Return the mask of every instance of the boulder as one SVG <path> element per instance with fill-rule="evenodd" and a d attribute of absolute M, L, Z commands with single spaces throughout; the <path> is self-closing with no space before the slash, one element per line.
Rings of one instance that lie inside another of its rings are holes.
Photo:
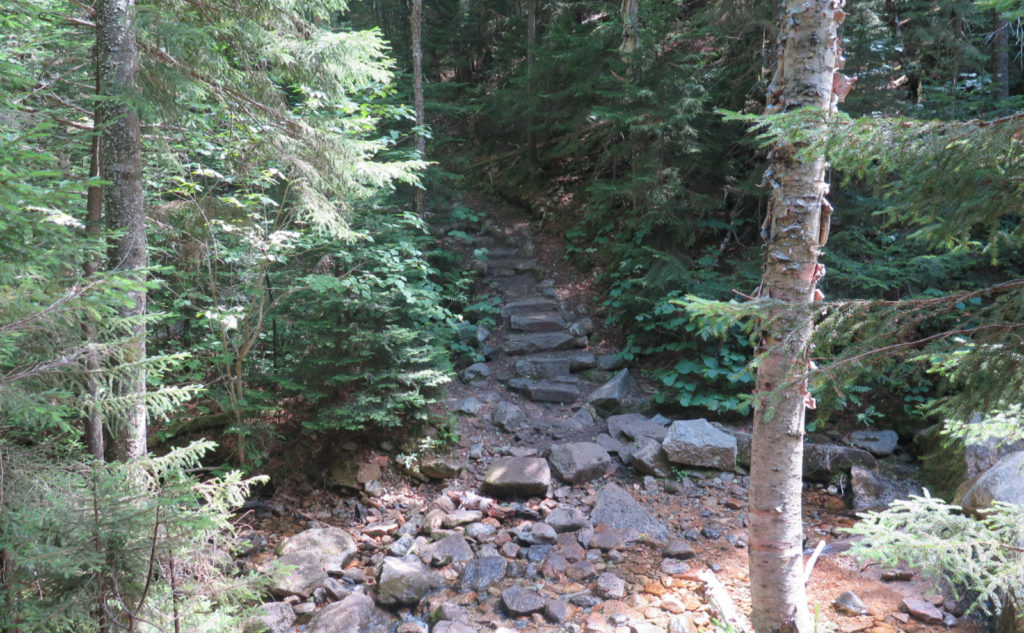
<path fill-rule="evenodd" d="M 1005 455 L 992 467 L 963 486 L 955 501 L 966 513 L 975 514 L 988 508 L 995 502 L 1019 505 L 1024 505 L 1024 450 Z"/>
<path fill-rule="evenodd" d="M 460 377 L 463 382 L 468 383 L 487 378 L 491 375 L 491 369 L 486 363 L 478 362 L 467 367 L 459 372 Z"/>
<path fill-rule="evenodd" d="M 662 444 L 669 462 L 696 467 L 708 467 L 726 471 L 734 471 L 736 466 L 737 442 L 733 436 L 718 429 L 704 418 L 692 420 L 677 420 L 673 422 Z"/>
<path fill-rule="evenodd" d="M 603 476 L 613 462 L 607 451 L 598 444 L 593 442 L 575 442 L 571 443 L 552 445 L 547 458 L 551 469 L 558 478 L 568 483 L 580 483 L 593 480 Z"/>
<path fill-rule="evenodd" d="M 635 381 L 627 369 L 623 369 L 610 380 L 593 392 L 587 401 L 600 410 L 613 411 L 621 411 L 624 405 L 636 396 L 637 386 Z"/>
<path fill-rule="evenodd" d="M 310 622 L 308 628 L 308 633 L 370 633 L 376 630 L 384 630 L 375 626 L 375 620 L 384 615 L 376 613 L 372 599 L 361 593 L 352 593 L 340 601 L 328 605 L 319 611 Z"/>
<path fill-rule="evenodd" d="M 585 515 L 578 508 L 566 506 L 556 508 L 546 517 L 545 521 L 556 533 L 571 532 L 578 530 L 590 525 Z"/>
<path fill-rule="evenodd" d="M 630 463 L 634 468 L 642 473 L 662 478 L 671 475 L 671 466 L 660 441 L 647 437 L 640 437 L 629 446 Z"/>
<path fill-rule="evenodd" d="M 841 473 L 849 472 L 854 465 L 858 465 L 868 469 L 876 470 L 879 464 L 872 454 L 862 449 L 832 444 L 804 444 L 803 473 L 806 480 L 825 482 L 831 481 L 834 476 Z"/>
<path fill-rule="evenodd" d="M 876 456 L 885 456 L 893 454 L 898 446 L 899 436 L 894 430 L 880 430 L 878 431 L 857 431 L 850 433 L 849 438 L 850 443 L 856 447 L 867 451 Z"/>
<path fill-rule="evenodd" d="M 591 513 L 590 520 L 593 525 L 604 523 L 618 530 L 633 529 L 638 533 L 657 540 L 666 540 L 669 535 L 668 529 L 665 524 L 655 518 L 624 489 L 619 485 L 612 483 L 605 486 L 597 493 L 594 507 Z"/>
<path fill-rule="evenodd" d="M 891 478 L 879 472 L 859 466 L 853 464 L 851 472 L 852 505 L 854 510 L 861 511 L 878 511 L 886 509 L 895 499 L 906 499 L 913 494 L 921 494 L 921 489 L 910 481 Z"/>
<path fill-rule="evenodd" d="M 540 496 L 545 496 L 551 483 L 551 474 L 547 459 L 535 457 L 504 457 L 493 462 L 485 475 L 481 488 L 483 493 L 502 498 Z"/>
<path fill-rule="evenodd" d="M 244 633 L 291 633 L 296 617 L 291 605 L 285 602 L 262 603 L 256 610 L 256 614 L 246 622 L 243 628 Z"/>
<path fill-rule="evenodd" d="M 384 605 L 413 605 L 418 603 L 426 594 L 442 585 L 444 581 L 440 574 L 432 571 L 414 556 L 407 556 L 403 558 L 387 557 L 383 559 L 377 585 L 377 601 Z"/>
<path fill-rule="evenodd" d="M 455 562 L 462 562 L 471 560 L 474 556 L 471 548 L 463 536 L 459 534 L 452 534 L 440 540 L 423 547 L 420 551 L 420 559 L 434 566 L 445 566 Z"/>
<path fill-rule="evenodd" d="M 460 587 L 464 590 L 485 590 L 505 577 L 508 563 L 504 556 L 486 556 L 470 560 L 464 568 L 459 581 Z"/>
<path fill-rule="evenodd" d="M 544 609 L 545 599 L 536 592 L 518 585 L 514 585 L 501 592 L 502 603 L 507 611 L 514 617 L 522 616 L 540 612 Z"/>
<path fill-rule="evenodd" d="M 609 435 L 621 441 L 635 440 L 642 437 L 656 440 L 660 442 L 667 436 L 668 430 L 665 425 L 638 413 L 612 415 L 606 419 Z"/>
<path fill-rule="evenodd" d="M 465 468 L 465 464 L 460 460 L 454 457 L 446 456 L 429 455 L 421 458 L 419 464 L 419 471 L 424 475 L 430 478 L 439 480 L 455 478 Z"/>
<path fill-rule="evenodd" d="M 497 427 L 506 432 L 513 433 L 523 427 L 527 421 L 527 417 L 520 407 L 512 403 L 505 401 L 501 401 L 497 405 L 492 413 L 492 421 Z"/>
<path fill-rule="evenodd" d="M 356 556 L 356 545 L 351 536 L 341 528 L 317 528 L 300 532 L 283 543 L 279 550 L 279 557 L 274 568 L 269 575 L 271 594 L 283 597 L 296 594 L 304 599 L 309 597 L 314 589 L 323 583 L 327 577 L 326 568 L 343 568 Z"/>

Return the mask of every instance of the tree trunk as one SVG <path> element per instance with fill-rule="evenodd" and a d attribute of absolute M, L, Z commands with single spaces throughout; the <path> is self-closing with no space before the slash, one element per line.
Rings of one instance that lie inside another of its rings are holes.
<path fill-rule="evenodd" d="M 1004 100 L 1009 98 L 1009 44 L 1008 35 L 1009 27 L 1005 19 L 997 12 L 993 12 L 992 60 L 995 95 L 997 99 Z"/>
<path fill-rule="evenodd" d="M 91 406 L 85 423 L 85 438 L 87 447 L 91 455 L 98 460 L 103 460 L 105 451 L 104 425 L 100 408 L 98 403 Z M 103 203 L 102 186 L 93 184 L 88 187 L 87 196 L 86 235 L 91 240 L 99 240 L 101 232 L 102 212 Z M 102 153 L 100 133 L 102 125 L 98 106 L 94 112 L 93 136 L 91 141 L 89 177 L 93 180 L 102 178 Z M 88 381 L 89 395 L 96 401 L 100 396 L 100 382 L 98 376 L 101 364 L 96 354 L 90 353 L 86 363 L 89 374 Z M 98 272 L 99 262 L 88 256 L 83 267 L 84 276 L 88 278 Z M 91 319 L 84 326 L 88 340 L 95 340 L 98 331 Z M 96 54 L 95 76 L 96 94 L 100 94 L 99 62 L 97 49 Z"/>
<path fill-rule="evenodd" d="M 635 51 L 638 45 L 638 12 L 639 0 L 622 0 L 620 12 L 623 20 L 623 40 L 619 48 L 621 52 L 628 53 Z"/>
<path fill-rule="evenodd" d="M 804 159 L 796 157 L 797 147 L 782 139 L 772 148 L 767 176 L 772 188 L 764 234 L 766 244 L 761 296 L 771 301 L 762 340 L 756 385 L 749 507 L 749 559 L 753 623 L 757 633 L 810 633 L 811 627 L 803 578 L 803 539 L 801 506 L 803 437 L 806 406 L 814 406 L 807 391 L 808 345 L 813 326 L 809 303 L 821 297 L 814 287 L 824 272 L 817 260 L 827 235 L 829 207 L 826 197 L 828 186 L 824 179 L 826 165 L 823 157 Z M 791 111 L 806 106 L 834 110 L 844 77 L 836 72 L 840 59 L 836 27 L 843 19 L 842 0 L 787 0 L 779 29 L 781 48 L 778 68 L 768 92 L 766 113 Z"/>
<path fill-rule="evenodd" d="M 412 8 L 410 22 L 411 26 L 414 103 L 417 129 L 415 146 L 419 158 L 425 158 L 426 137 L 424 133 L 425 119 L 425 111 L 423 90 L 422 45 L 421 39 L 422 31 L 422 0 L 412 0 Z M 423 188 L 416 188 L 415 203 L 416 212 L 419 216 L 423 216 L 425 209 L 425 197 Z"/>
<path fill-rule="evenodd" d="M 525 116 L 527 152 L 531 167 L 537 172 L 541 171 L 537 151 L 535 133 L 535 122 L 533 114 L 538 105 L 536 101 L 536 90 L 534 84 L 534 76 L 537 22 L 537 0 L 528 0 L 527 7 L 527 49 L 526 53 L 527 69 L 527 80 L 529 95 L 529 101 Z"/>
<path fill-rule="evenodd" d="M 122 316 L 135 321 L 131 325 L 130 340 L 125 347 L 124 366 L 118 370 L 111 395 L 125 399 L 111 420 L 114 459 L 127 460 L 145 455 L 147 414 L 145 403 L 146 373 L 143 364 L 146 357 L 146 328 L 141 318 L 146 312 L 146 295 L 143 270 L 147 263 L 147 242 L 143 196 L 140 121 L 134 104 L 138 58 L 134 29 L 134 0 L 102 0 L 97 11 L 97 44 L 101 93 L 99 112 L 102 123 L 102 163 L 107 184 L 103 197 L 108 226 L 117 233 L 108 253 L 110 270 L 124 271 L 137 283 L 129 293 L 127 307 L 122 310 Z"/>

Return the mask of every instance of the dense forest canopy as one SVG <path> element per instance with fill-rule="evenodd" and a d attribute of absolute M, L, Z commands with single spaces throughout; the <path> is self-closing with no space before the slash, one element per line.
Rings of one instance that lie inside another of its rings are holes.
<path fill-rule="evenodd" d="M 456 370 L 482 359 L 473 326 L 495 326 L 496 310 L 451 246 L 482 219 L 460 201 L 469 191 L 500 198 L 525 210 L 538 231 L 562 237 L 565 256 L 596 291 L 600 318 L 627 360 L 643 370 L 659 413 L 742 422 L 776 411 L 765 395 L 775 388 L 800 392 L 794 439 L 832 425 L 884 425 L 906 436 L 940 422 L 955 441 L 1022 437 L 1024 274 L 1024 5 L 1015 0 L 853 0 L 823 3 L 833 23 L 829 46 L 825 102 L 787 98 L 783 58 L 804 45 L 795 3 L 702 1 L 388 0 L 7 0 L 0 21 L 0 475 L 1 628 L 5 631 L 230 630 L 250 594 L 212 564 L 173 566 L 225 533 L 230 509 L 256 484 L 281 433 L 336 440 L 386 434 L 451 439 L 457 430 L 438 406 Z M 793 269 L 777 245 L 787 169 L 817 164 L 814 260 L 802 300 L 784 298 L 772 266 Z M 959 577 L 990 598 L 1013 587 L 1019 556 Z M 984 533 L 1006 541 L 1021 509 L 993 516 Z M 788 379 L 757 382 L 780 350 L 800 361 L 779 366 Z M 903 509 L 923 521 L 949 507 Z M 197 469 L 214 468 L 224 476 L 197 480 Z M 786 627 L 755 618 L 759 633 Z M 943 571 L 947 559 L 914 559 Z M 69 510 L 82 521 L 61 528 Z"/>

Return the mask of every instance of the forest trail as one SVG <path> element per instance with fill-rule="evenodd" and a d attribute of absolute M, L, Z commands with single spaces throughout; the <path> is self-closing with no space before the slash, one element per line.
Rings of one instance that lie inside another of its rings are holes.
<path fill-rule="evenodd" d="M 264 605 L 270 630 L 327 633 L 338 630 L 458 633 L 477 631 L 682 633 L 722 630 L 722 619 L 737 631 L 750 631 L 745 519 L 748 478 L 743 467 L 717 469 L 668 464 L 659 450 L 670 420 L 645 414 L 650 405 L 642 385 L 632 380 L 601 330 L 588 282 L 562 260 L 559 240 L 533 231 L 522 211 L 487 198 L 472 198 L 463 203 L 486 217 L 469 239 L 456 240 L 467 264 L 482 271 L 478 293 L 497 298 L 496 328 L 467 331 L 467 337 L 488 359 L 463 369 L 445 405 L 456 416 L 460 443 L 443 454 L 422 453 L 410 471 L 402 468 L 388 439 L 371 448 L 350 446 L 335 464 L 332 477 L 358 496 L 339 496 L 325 489 L 309 495 L 292 514 L 281 502 L 259 510 L 255 537 L 273 544 L 297 532 L 289 547 L 318 530 L 336 535 L 343 554 L 306 566 L 295 550 L 281 557 L 296 570 L 273 575 L 273 593 L 282 601 Z M 806 486 L 804 521 L 807 547 L 830 542 L 813 567 L 807 590 L 819 631 L 890 633 L 948 629 L 977 632 L 981 625 L 968 619 L 958 624 L 942 611 L 958 611 L 936 588 L 908 572 L 861 566 L 846 554 L 843 528 L 855 517 L 841 498 L 821 483 Z M 864 603 L 837 609 L 832 604 L 848 590 Z M 262 569 L 273 558 L 266 552 L 253 556 L 252 563 Z M 314 539 L 303 555 L 323 546 Z M 908 616 L 904 599 L 919 612 Z"/>

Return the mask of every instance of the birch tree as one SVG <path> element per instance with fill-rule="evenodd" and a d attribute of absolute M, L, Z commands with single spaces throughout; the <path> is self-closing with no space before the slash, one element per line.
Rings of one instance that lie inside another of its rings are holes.
<path fill-rule="evenodd" d="M 765 180 L 771 187 L 767 216 L 762 232 L 765 243 L 761 296 L 770 305 L 763 327 L 756 385 L 749 507 L 749 558 L 753 623 L 757 633 L 811 632 L 803 575 L 801 503 L 803 440 L 806 408 L 815 406 L 807 388 L 809 338 L 814 326 L 808 305 L 822 297 L 816 286 L 825 270 L 817 261 L 827 238 L 831 208 L 827 200 L 824 156 L 802 157 L 799 143 L 783 138 L 771 148 Z M 838 100 L 833 88 L 845 85 L 845 78 L 836 72 L 841 60 L 837 29 L 843 18 L 842 0 L 787 0 L 780 20 L 778 65 L 767 95 L 767 114 L 778 113 L 809 107 L 832 112 Z M 810 135 L 826 133 L 824 117 L 803 132 Z"/>

